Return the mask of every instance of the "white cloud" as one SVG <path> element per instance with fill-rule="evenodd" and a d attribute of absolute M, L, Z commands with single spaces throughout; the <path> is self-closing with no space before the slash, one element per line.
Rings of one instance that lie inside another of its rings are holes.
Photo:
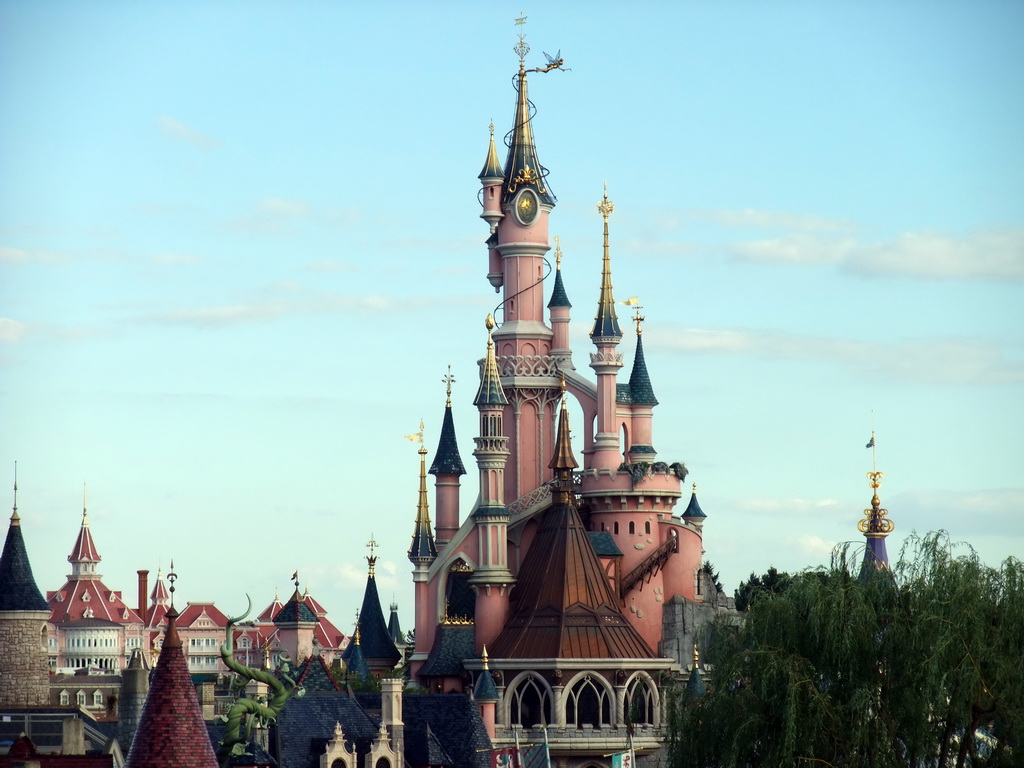
<path fill-rule="evenodd" d="M 217 147 L 223 142 L 193 129 L 172 118 L 164 116 L 157 119 L 157 126 L 161 133 L 170 138 L 187 143 L 202 149 L 211 149 Z"/>
<path fill-rule="evenodd" d="M 837 542 L 824 539 L 818 536 L 809 534 L 804 534 L 797 537 L 796 541 L 798 549 L 803 553 L 813 558 L 820 559 L 826 561 L 831 554 Z"/>
<path fill-rule="evenodd" d="M 929 339 L 890 344 L 858 340 L 829 338 L 751 329 L 698 329 L 670 332 L 666 329 L 651 329 L 644 335 L 649 345 L 667 350 L 736 355 L 796 361 L 809 360 L 845 365 L 861 373 L 887 379 L 944 384 L 995 384 L 1024 382 L 1024 363 L 1007 360 L 1003 349 L 995 344 L 965 339 Z"/>
<path fill-rule="evenodd" d="M 4 246 L 0 246 L 0 262 L 19 263 L 35 262 L 40 263 L 62 263 L 71 261 L 72 257 L 68 254 L 34 249 L 23 249 Z"/>
<path fill-rule="evenodd" d="M 934 232 L 905 232 L 890 240 L 878 243 L 863 243 L 851 237 L 832 238 L 806 233 L 789 234 L 776 238 L 738 243 L 731 248 L 732 255 L 743 261 L 795 264 L 834 264 L 847 271 L 864 275 L 897 275 L 936 279 L 1024 279 L 1024 229 L 982 230 L 963 237 Z"/>
<path fill-rule="evenodd" d="M 11 344 L 18 344 L 25 335 L 27 331 L 25 324 L 19 322 L 8 318 L 0 318 L 0 343 Z"/>

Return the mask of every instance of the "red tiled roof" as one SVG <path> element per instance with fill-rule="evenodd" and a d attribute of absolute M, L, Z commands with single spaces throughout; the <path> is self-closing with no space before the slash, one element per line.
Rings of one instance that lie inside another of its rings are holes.
<path fill-rule="evenodd" d="M 83 521 L 79 533 L 72 551 L 68 558 L 69 562 L 85 561 L 98 562 L 101 558 L 96 548 L 89 528 L 87 519 L 83 517 Z"/>
<path fill-rule="evenodd" d="M 330 648 L 341 648 L 346 638 L 345 634 L 338 629 L 324 616 L 318 616 L 317 624 L 314 633 L 314 637 L 316 641 L 321 647 Z"/>
<path fill-rule="evenodd" d="M 217 768 L 217 762 L 206 728 L 196 693 L 192 684 L 175 621 L 177 615 L 173 608 L 168 613 L 168 629 L 152 679 L 150 688 L 126 764 L 126 768 Z"/>
<path fill-rule="evenodd" d="M 121 592 L 108 589 L 99 579 L 82 579 L 72 578 L 60 590 L 47 592 L 47 602 L 51 611 L 50 623 L 60 624 L 85 618 L 97 618 L 122 624 L 143 623 L 136 610 L 126 605 L 121 598 Z M 91 610 L 91 617 L 86 615 Z"/>
<path fill-rule="evenodd" d="M 272 622 L 275 616 L 276 616 L 284 606 L 276 596 L 273 601 L 265 610 L 261 612 L 257 618 L 257 621 L 262 622 Z"/>
<path fill-rule="evenodd" d="M 184 610 L 178 618 L 176 624 L 181 627 L 191 627 L 204 617 L 208 618 L 216 627 L 225 628 L 228 622 L 228 617 L 211 603 L 197 603 L 189 602 Z"/>
<path fill-rule="evenodd" d="M 303 600 L 314 614 L 319 617 L 324 617 L 327 613 L 326 609 L 307 592 L 303 595 Z"/>

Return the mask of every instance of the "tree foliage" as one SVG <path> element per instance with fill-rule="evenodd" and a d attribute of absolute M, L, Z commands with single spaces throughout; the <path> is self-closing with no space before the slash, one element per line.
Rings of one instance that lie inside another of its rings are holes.
<path fill-rule="evenodd" d="M 786 572 L 779 572 L 775 567 L 769 567 L 766 573 L 759 576 L 752 571 L 748 580 L 741 582 L 734 594 L 736 610 L 745 611 L 754 599 L 765 593 L 778 593 L 786 589 L 792 581 L 792 576 Z"/>
<path fill-rule="evenodd" d="M 1021 642 L 1024 637 L 1024 567 L 1013 557 L 996 569 L 982 564 L 972 550 L 957 556 L 944 533 L 910 539 L 894 569 L 859 579 L 860 563 L 850 561 L 846 550 L 837 550 L 831 568 L 797 574 L 787 590 L 764 594 L 754 601 L 741 625 L 715 624 L 704 657 L 711 667 L 709 693 L 697 699 L 678 698 L 672 709 L 670 723 L 672 764 L 681 768 L 726 768 L 754 766 L 854 766 L 858 768 L 996 766 L 1024 765 L 1024 664 L 1021 659 Z"/>
<path fill-rule="evenodd" d="M 708 560 L 704 560 L 700 569 L 709 576 L 717 591 L 722 592 L 724 591 L 723 586 L 720 580 L 719 574 L 712 562 Z"/>

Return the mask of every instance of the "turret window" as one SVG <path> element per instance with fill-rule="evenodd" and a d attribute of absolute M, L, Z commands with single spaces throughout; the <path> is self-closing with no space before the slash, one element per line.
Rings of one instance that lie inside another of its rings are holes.
<path fill-rule="evenodd" d="M 632 520 L 629 523 L 629 534 L 635 534 L 635 524 Z"/>
<path fill-rule="evenodd" d="M 645 521 L 645 533 L 650 535 L 651 531 L 651 525 L 649 521 Z"/>

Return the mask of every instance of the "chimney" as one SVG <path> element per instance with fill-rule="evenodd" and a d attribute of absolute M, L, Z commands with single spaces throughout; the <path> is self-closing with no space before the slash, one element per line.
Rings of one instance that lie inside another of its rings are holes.
<path fill-rule="evenodd" d="M 142 619 L 144 625 L 148 625 L 148 570 L 138 570 L 138 612 Z"/>

